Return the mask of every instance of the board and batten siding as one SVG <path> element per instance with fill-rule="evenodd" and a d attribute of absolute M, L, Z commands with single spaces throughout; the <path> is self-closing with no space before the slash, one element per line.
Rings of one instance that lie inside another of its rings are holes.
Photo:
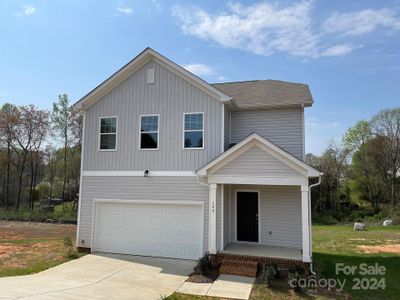
<path fill-rule="evenodd" d="M 146 64 L 125 81 L 97 102 L 86 111 L 84 136 L 85 140 L 83 158 L 83 171 L 113 171 L 146 170 L 144 169 L 163 171 L 192 171 L 198 169 L 221 153 L 222 127 L 221 117 L 223 106 L 220 102 L 186 81 L 157 62 L 153 60 Z M 204 112 L 204 149 L 183 149 L 183 116 L 184 112 Z M 139 150 L 139 130 L 140 116 L 144 114 L 159 114 L 159 150 Z M 117 151 L 99 151 L 99 118 L 106 116 L 118 116 Z M 155 69 L 155 83 L 147 84 L 147 69 Z"/>
<path fill-rule="evenodd" d="M 226 197 L 229 197 L 230 208 L 225 206 L 226 213 L 225 216 L 229 215 L 229 219 L 230 226 L 224 228 L 224 236 L 229 236 L 231 242 L 236 241 L 237 226 L 236 225 L 236 208 L 235 195 L 237 190 L 256 191 L 260 191 L 260 209 L 259 213 L 260 231 L 260 244 L 264 245 L 300 249 L 302 248 L 301 204 L 301 193 L 300 186 L 282 186 L 242 185 L 230 185 L 230 193 L 226 193 Z"/>
<path fill-rule="evenodd" d="M 304 159 L 303 146 L 303 109 L 299 108 L 300 109 L 283 109 L 236 111 L 231 111 L 231 143 L 238 143 L 252 133 L 255 132 L 276 145 L 282 148 L 296 157 L 302 160 Z"/>
<path fill-rule="evenodd" d="M 210 174 L 215 175 L 223 175 L 227 176 L 240 174 L 242 176 L 260 176 L 283 177 L 297 177 L 302 175 L 281 161 L 277 159 L 256 145 L 255 145 L 219 169 L 214 172 L 211 168 Z"/>
<path fill-rule="evenodd" d="M 227 150 L 229 146 L 231 143 L 231 112 L 227 105 L 224 105 L 224 150 Z"/>
<path fill-rule="evenodd" d="M 79 229 L 78 236 L 78 247 L 91 247 L 93 208 L 93 199 L 103 199 L 120 201 L 121 200 L 156 200 L 165 201 L 200 201 L 204 203 L 204 236 L 203 238 L 204 252 L 208 251 L 208 189 L 198 183 L 196 177 L 132 177 L 134 176 L 118 177 L 84 176 L 83 181 L 81 200 Z"/>

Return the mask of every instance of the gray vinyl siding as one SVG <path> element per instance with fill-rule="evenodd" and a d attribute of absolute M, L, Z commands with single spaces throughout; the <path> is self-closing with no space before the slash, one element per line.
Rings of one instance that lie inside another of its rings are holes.
<path fill-rule="evenodd" d="M 227 150 L 231 142 L 231 113 L 227 105 L 224 105 L 224 149 Z"/>
<path fill-rule="evenodd" d="M 83 170 L 98 171 L 108 171 L 115 170 L 122 171 L 137 170 L 184 171 L 193 171 L 202 166 L 221 153 L 222 126 L 221 122 L 222 106 L 220 102 L 181 78 L 155 61 L 150 61 L 129 78 L 87 110 L 85 122 L 85 140 L 83 158 Z M 204 149 L 187 150 L 183 149 L 183 116 L 184 112 L 204 112 Z M 160 114 L 159 139 L 159 150 L 139 150 L 139 117 L 143 114 Z M 99 141 L 99 119 L 103 116 L 118 116 L 117 151 L 98 151 Z M 155 84 L 147 84 L 147 71 L 150 67 L 155 69 Z"/>
<path fill-rule="evenodd" d="M 235 190 L 259 191 L 261 200 L 259 213 L 260 231 L 260 243 L 264 245 L 302 249 L 301 204 L 301 191 L 299 186 L 281 186 L 241 185 L 232 185 L 230 189 L 229 200 L 232 209 L 228 210 L 230 218 L 230 225 L 229 229 L 230 237 L 233 243 L 236 239 L 236 211 Z"/>
<path fill-rule="evenodd" d="M 263 150 L 259 146 L 254 146 L 249 149 L 230 162 L 229 162 L 224 166 L 216 171 L 215 172 L 211 171 L 211 175 L 232 175 L 234 176 L 239 174 L 242 176 L 263 176 L 286 177 L 301 176 L 301 174 Z"/>
<path fill-rule="evenodd" d="M 276 145 L 282 148 L 296 157 L 303 160 L 303 109 L 282 109 L 268 110 L 246 111 L 232 111 L 231 116 L 232 127 L 231 128 L 232 143 L 238 143 L 253 132 L 256 132 Z"/>
<path fill-rule="evenodd" d="M 208 189 L 198 183 L 196 177 L 117 177 L 83 176 L 80 215 L 80 219 L 78 241 L 78 245 L 84 247 L 91 247 L 92 222 L 93 206 L 93 199 L 138 200 L 160 200 L 183 201 L 199 201 L 204 202 L 204 251 L 208 251 Z M 84 239 L 84 243 L 80 242 Z"/>

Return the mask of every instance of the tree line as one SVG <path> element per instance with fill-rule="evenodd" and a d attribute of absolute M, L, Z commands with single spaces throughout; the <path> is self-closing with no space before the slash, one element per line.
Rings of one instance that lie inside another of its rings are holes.
<path fill-rule="evenodd" d="M 374 214 L 379 213 L 383 207 L 398 207 L 399 203 L 400 173 L 400 108 L 381 110 L 369 120 L 361 120 L 347 130 L 340 142 L 331 142 L 320 156 L 307 153 L 306 162 L 324 173 L 320 186 L 313 191 L 312 200 L 312 208 L 316 215 L 330 215 L 340 220 L 347 217 L 358 210 L 364 201 L 369 204 Z"/>
<path fill-rule="evenodd" d="M 41 109 L 33 105 L 27 105 L 17 106 L 10 103 L 3 104 L 0 108 L 0 206 L 6 209 L 13 209 L 18 210 L 22 209 L 32 211 L 37 200 L 47 197 L 54 198 L 60 198 L 64 201 L 76 201 L 79 188 L 81 141 L 81 128 L 82 118 L 79 112 L 70 107 L 68 96 L 64 94 L 59 96 L 57 101 L 53 103 L 52 111 Z"/>

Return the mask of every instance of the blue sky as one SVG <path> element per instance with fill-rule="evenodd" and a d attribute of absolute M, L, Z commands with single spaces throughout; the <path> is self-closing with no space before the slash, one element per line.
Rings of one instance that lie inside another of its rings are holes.
<path fill-rule="evenodd" d="M 14 1 L 0 0 L 0 105 L 6 101 L 20 105 L 32 103 L 40 107 L 49 109 L 59 93 L 67 93 L 74 102 L 118 69 L 147 46 L 151 47 L 210 82 L 262 79 L 275 79 L 309 84 L 315 100 L 314 106 L 306 110 L 306 152 L 320 153 L 332 138 L 339 140 L 346 129 L 360 119 L 368 119 L 382 108 L 400 107 L 400 1 L 327 1 L 203 1 L 199 2 L 150 0 L 122 1 Z"/>

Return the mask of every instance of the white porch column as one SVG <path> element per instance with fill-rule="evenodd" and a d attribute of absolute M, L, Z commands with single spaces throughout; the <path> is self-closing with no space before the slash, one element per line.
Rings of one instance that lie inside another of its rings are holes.
<path fill-rule="evenodd" d="M 216 226 L 217 222 L 216 217 L 216 206 L 217 188 L 217 184 L 210 184 L 209 187 L 209 253 L 211 254 L 215 254 L 216 252 Z"/>
<path fill-rule="evenodd" d="M 309 187 L 306 185 L 302 185 L 301 188 L 301 202 L 302 220 L 301 218 L 302 226 L 302 251 L 303 261 L 306 262 L 311 262 L 310 251 L 310 240 L 309 229 L 310 231 L 309 224 L 309 213 L 308 197 Z"/>

